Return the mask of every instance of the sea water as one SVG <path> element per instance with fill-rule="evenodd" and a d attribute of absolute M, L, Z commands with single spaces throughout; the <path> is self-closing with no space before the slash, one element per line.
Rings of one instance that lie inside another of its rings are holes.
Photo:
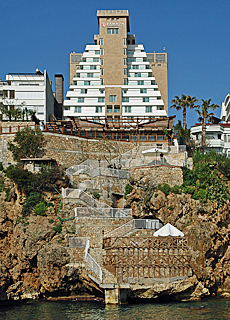
<path fill-rule="evenodd" d="M 0 320 L 75 320 L 79 319 L 92 320 L 113 320 L 117 319 L 126 320 L 137 320 L 141 319 L 145 320 L 149 319 L 164 320 L 184 320 L 188 319 L 203 320 L 209 320 L 213 319 L 217 320 L 230 319 L 230 299 L 213 298 L 206 300 L 193 302 L 167 303 L 158 303 L 154 302 L 119 305 L 106 305 L 96 302 L 72 302 L 61 301 L 57 302 L 45 301 L 36 301 L 19 303 L 7 304 L 1 303 L 0 308 Z"/>

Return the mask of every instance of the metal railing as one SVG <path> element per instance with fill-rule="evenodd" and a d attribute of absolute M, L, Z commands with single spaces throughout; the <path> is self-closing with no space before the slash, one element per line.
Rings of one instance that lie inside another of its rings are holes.
<path fill-rule="evenodd" d="M 136 229 L 145 229 L 156 230 L 160 229 L 163 225 L 158 219 L 132 219 L 132 220 L 108 233 L 107 232 L 104 236 L 104 238 L 113 237 L 120 237 L 124 236 L 129 232 Z"/>
<path fill-rule="evenodd" d="M 108 176 L 115 177 L 123 179 L 129 179 L 130 175 L 131 176 L 130 172 L 122 170 L 114 169 L 103 167 L 91 168 L 87 165 L 74 165 L 66 170 L 66 175 L 72 180 L 74 175 L 83 174 L 87 174 L 92 177 L 100 176 Z"/>
<path fill-rule="evenodd" d="M 91 208 L 81 207 L 77 207 L 74 209 L 75 213 L 75 217 L 78 218 L 132 218 L 132 209 L 111 208 Z"/>
<path fill-rule="evenodd" d="M 88 251 L 89 249 L 89 239 L 87 239 L 85 247 L 85 257 L 84 259 L 88 264 L 92 270 L 100 279 L 102 282 L 102 270 L 98 263 L 97 263 L 89 253 Z"/>
<path fill-rule="evenodd" d="M 88 264 L 92 270 L 100 279 L 102 282 L 102 270 L 98 263 L 93 259 L 91 255 L 87 252 L 85 259 L 85 260 Z"/>
<path fill-rule="evenodd" d="M 76 189 L 66 188 L 67 189 L 62 188 L 62 196 L 63 198 L 76 199 L 80 199 L 87 203 L 90 207 L 95 208 L 107 208 L 111 209 L 112 208 L 108 205 L 104 203 L 102 203 L 96 200 L 94 197 L 80 189 Z"/>
<path fill-rule="evenodd" d="M 111 237 L 121 237 L 128 233 L 129 232 L 135 229 L 134 220 L 134 219 L 121 226 L 108 233 L 107 232 L 104 236 L 104 238 Z"/>

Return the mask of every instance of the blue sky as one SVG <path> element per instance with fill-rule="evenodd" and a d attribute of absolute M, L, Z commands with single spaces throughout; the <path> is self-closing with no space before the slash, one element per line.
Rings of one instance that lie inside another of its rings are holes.
<path fill-rule="evenodd" d="M 136 34 L 136 43 L 142 43 L 147 52 L 161 52 L 165 46 L 168 56 L 168 74 L 169 102 L 177 95 L 185 94 L 205 99 L 212 98 L 213 103 L 221 105 L 226 95 L 230 90 L 230 65 L 229 61 L 230 45 L 229 37 L 230 25 L 229 15 L 230 9 L 230 0 L 224 0 L 162 0 L 158 1 L 142 0 L 119 0 L 115 1 L 93 0 L 10 0 L 6 1 L 0 0 L 1 15 L 0 24 L 1 35 L 0 58 L 0 79 L 5 79 L 6 74 L 16 72 L 34 72 L 37 67 L 42 70 L 47 69 L 51 82 L 55 73 L 63 73 L 65 81 L 65 93 L 68 89 L 69 83 L 69 55 L 70 51 L 83 52 L 87 42 L 93 41 L 93 35 L 98 32 L 98 28 L 96 16 L 96 11 L 100 9 L 128 9 L 130 14 L 130 21 L 131 33 Z M 194 124 L 198 117 L 193 110 L 188 112 L 187 119 L 188 127 Z M 182 119 L 182 114 L 171 109 L 169 115 L 176 114 L 178 119 Z M 220 116 L 220 110 L 216 110 L 216 115 Z"/>

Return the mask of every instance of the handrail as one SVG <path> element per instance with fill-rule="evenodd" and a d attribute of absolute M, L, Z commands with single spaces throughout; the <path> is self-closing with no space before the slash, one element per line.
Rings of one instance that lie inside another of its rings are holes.
<path fill-rule="evenodd" d="M 65 219 L 60 218 L 58 214 L 59 214 L 62 203 L 62 197 L 58 190 L 54 187 L 53 187 L 58 194 L 59 194 L 60 198 L 60 202 L 59 207 L 57 213 L 57 218 L 62 222 L 74 219 L 75 217 L 75 216 Z"/>

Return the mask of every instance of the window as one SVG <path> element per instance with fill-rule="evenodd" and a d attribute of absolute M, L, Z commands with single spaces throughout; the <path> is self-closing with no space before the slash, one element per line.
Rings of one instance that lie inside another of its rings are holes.
<path fill-rule="evenodd" d="M 142 80 L 140 81 L 138 81 L 137 84 L 140 85 L 144 85 L 144 81 Z"/>
<path fill-rule="evenodd" d="M 120 113 L 120 106 L 119 105 L 115 105 L 114 108 L 114 113 Z"/>
<path fill-rule="evenodd" d="M 90 81 L 84 81 L 84 85 L 90 85 Z"/>
<path fill-rule="evenodd" d="M 152 73 L 148 73 L 148 77 L 153 77 L 153 74 Z"/>
<path fill-rule="evenodd" d="M 103 58 L 99 59 L 101 60 L 101 65 L 104 65 L 104 59 Z"/>
<path fill-rule="evenodd" d="M 218 134 L 218 139 L 221 139 L 221 134 Z"/>
<path fill-rule="evenodd" d="M 75 107 L 75 113 L 81 113 L 82 111 L 81 112 L 81 107 Z"/>
<path fill-rule="evenodd" d="M 117 96 L 115 95 L 110 95 L 110 102 L 116 102 L 117 100 Z"/>
<path fill-rule="evenodd" d="M 139 69 L 139 65 L 132 65 L 132 69 Z"/>
<path fill-rule="evenodd" d="M 104 79 L 101 79 L 100 83 L 101 81 L 101 85 L 104 85 Z"/>
<path fill-rule="evenodd" d="M 128 46 L 130 44 L 130 40 L 127 40 Z"/>
<path fill-rule="evenodd" d="M 127 85 L 127 81 L 126 77 L 123 81 L 123 84 L 126 85 Z"/>
<path fill-rule="evenodd" d="M 104 90 L 100 90 L 100 93 L 103 94 L 104 94 Z"/>
<path fill-rule="evenodd" d="M 100 38 L 100 45 L 104 45 L 104 39 L 102 38 Z"/>
<path fill-rule="evenodd" d="M 87 73 L 87 77 L 93 77 L 93 73 Z"/>
<path fill-rule="evenodd" d="M 102 77 L 104 74 L 104 69 L 102 67 L 101 72 Z"/>
<path fill-rule="evenodd" d="M 127 52 L 126 48 L 123 48 L 123 55 L 126 55 L 127 53 Z"/>
<path fill-rule="evenodd" d="M 125 106 L 125 113 L 131 113 L 131 106 Z"/>
<path fill-rule="evenodd" d="M 145 112 L 147 113 L 152 112 L 152 106 L 146 106 L 146 108 Z"/>
<path fill-rule="evenodd" d="M 90 70 L 96 70 L 97 68 L 97 66 L 95 65 L 90 65 Z"/>
<path fill-rule="evenodd" d="M 80 79 L 80 73 L 76 73 L 76 77 L 79 77 Z"/>
<path fill-rule="evenodd" d="M 125 57 L 123 60 L 123 65 L 126 65 L 127 63 L 127 59 Z"/>
<path fill-rule="evenodd" d="M 157 106 L 157 110 L 163 110 L 163 107 L 161 106 Z"/>
<path fill-rule="evenodd" d="M 123 90 L 123 94 L 126 94 L 127 92 L 127 90 Z"/>
<path fill-rule="evenodd" d="M 115 122 L 120 122 L 120 117 L 119 116 L 115 116 L 114 119 Z M 116 134 L 116 140 L 120 140 L 118 137 L 119 135 Z"/>
<path fill-rule="evenodd" d="M 123 45 L 126 45 L 126 38 L 123 38 Z"/>
<path fill-rule="evenodd" d="M 100 54 L 100 50 L 95 50 L 95 54 Z"/>
<path fill-rule="evenodd" d="M 147 89 L 140 89 L 140 93 L 147 93 Z"/>
<path fill-rule="evenodd" d="M 99 97 L 98 100 L 98 102 L 104 102 L 105 100 L 105 98 L 103 97 Z"/>
<path fill-rule="evenodd" d="M 102 113 L 102 107 L 100 106 L 96 106 L 95 111 L 95 113 Z"/>
<path fill-rule="evenodd" d="M 107 34 L 119 34 L 119 28 L 107 28 Z"/>
<path fill-rule="evenodd" d="M 126 75 L 127 75 L 127 69 L 125 67 L 123 70 L 123 74 Z"/>
<path fill-rule="evenodd" d="M 15 91 L 13 90 L 8 91 L 10 92 L 10 99 L 14 99 L 15 97 Z"/>
<path fill-rule="evenodd" d="M 143 102 L 149 102 L 149 98 L 147 97 L 142 98 L 143 100 Z"/>
<path fill-rule="evenodd" d="M 155 81 L 151 81 L 151 85 L 156 85 L 156 82 Z"/>
<path fill-rule="evenodd" d="M 93 62 L 99 62 L 99 58 L 93 58 Z"/>
<path fill-rule="evenodd" d="M 156 65 L 159 67 L 161 67 L 161 64 Z"/>
<path fill-rule="evenodd" d="M 104 55 L 104 49 L 100 49 L 100 54 L 103 55 Z"/>
<path fill-rule="evenodd" d="M 84 98 L 78 98 L 78 102 L 84 102 Z"/>
<path fill-rule="evenodd" d="M 107 113 L 112 113 L 113 110 L 111 105 L 108 105 L 107 108 Z"/>
<path fill-rule="evenodd" d="M 83 94 L 87 94 L 87 89 L 81 89 L 80 93 Z"/>
<path fill-rule="evenodd" d="M 122 97 L 122 102 L 129 102 L 129 97 Z"/>
<path fill-rule="evenodd" d="M 141 77 L 141 73 L 135 73 L 135 75 L 134 73 L 135 77 Z"/>

